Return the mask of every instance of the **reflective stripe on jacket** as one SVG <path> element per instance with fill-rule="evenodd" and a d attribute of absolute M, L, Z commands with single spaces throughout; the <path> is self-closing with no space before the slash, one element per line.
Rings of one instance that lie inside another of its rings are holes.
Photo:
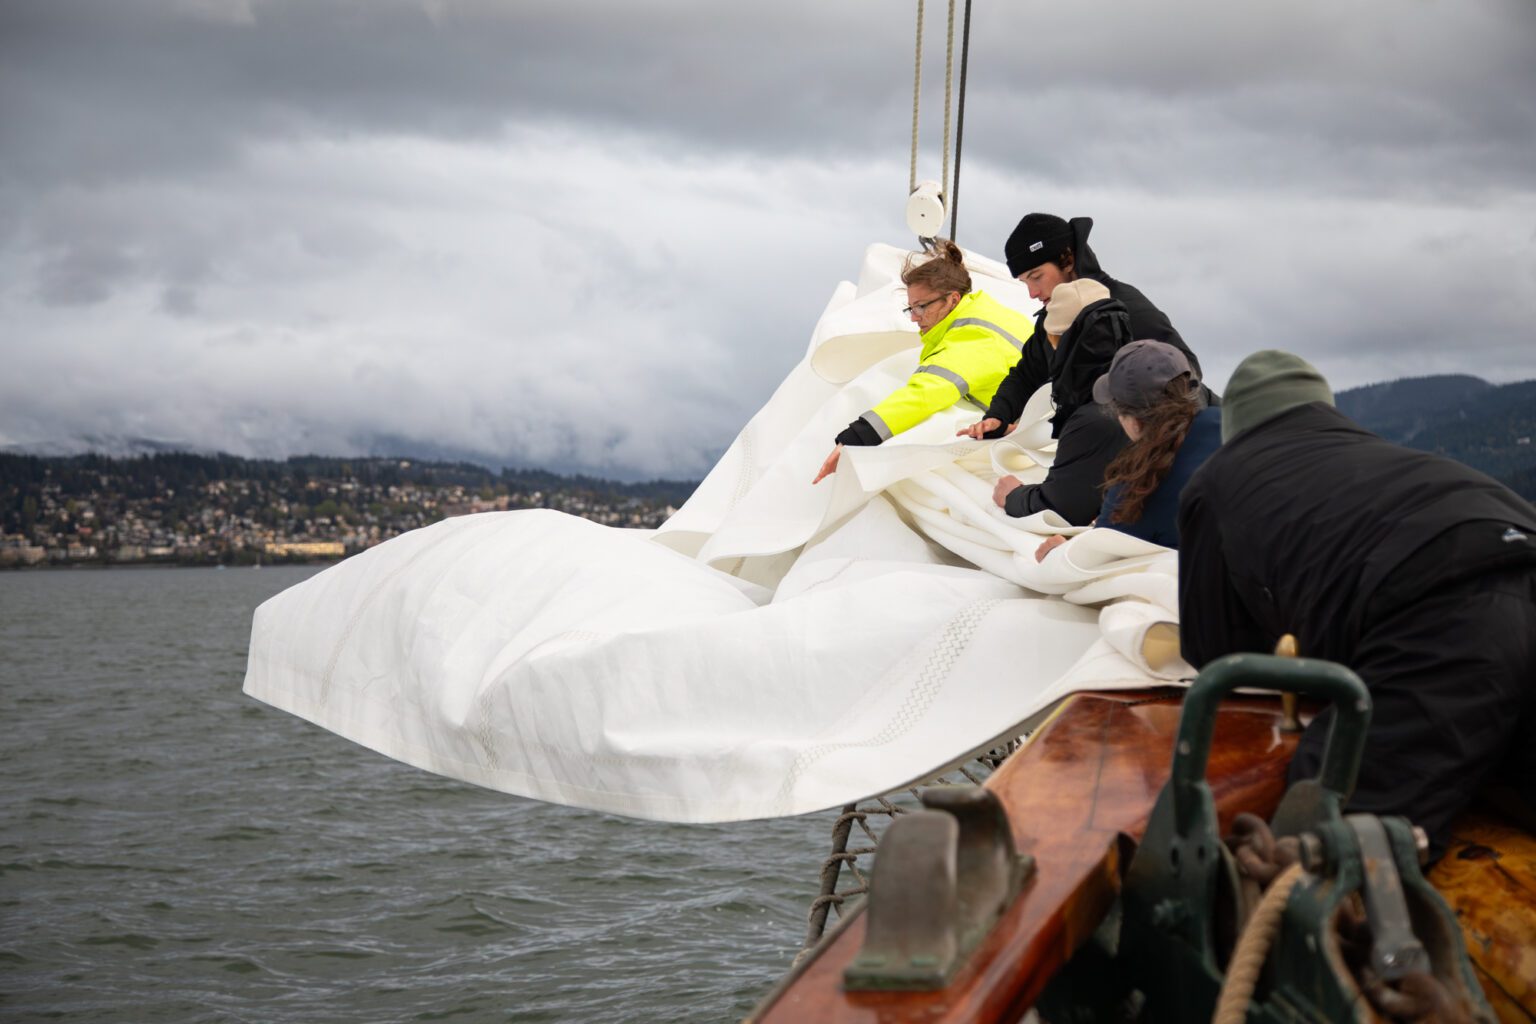
<path fill-rule="evenodd" d="M 964 399 L 983 414 L 1001 382 L 1013 366 L 1034 329 L 1033 320 L 978 291 L 962 297 L 954 310 L 925 334 L 917 368 L 906 383 L 861 416 L 884 441 Z"/>

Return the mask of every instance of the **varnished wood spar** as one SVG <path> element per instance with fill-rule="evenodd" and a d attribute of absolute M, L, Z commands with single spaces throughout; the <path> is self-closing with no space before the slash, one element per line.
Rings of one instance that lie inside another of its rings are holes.
<path fill-rule="evenodd" d="M 1485 995 L 1503 1024 L 1526 1024 L 1536 1020 L 1536 838 L 1480 810 L 1463 814 L 1452 826 L 1452 837 L 1446 853 L 1427 876 L 1456 914 L 1472 961 Z"/>
<path fill-rule="evenodd" d="M 752 1020 L 766 1024 L 803 1024 L 810 1021 L 873 1024 L 1016 1021 L 1035 1001 L 1049 979 L 1092 932 L 1116 896 L 1121 868 L 1119 834 L 1139 838 L 1169 770 L 1180 710 L 1179 692 L 1153 697 L 1143 692 L 1072 696 L 986 783 L 1007 806 L 1019 850 L 1036 858 L 1036 876 L 948 988 L 940 992 L 848 993 L 842 987 L 843 970 L 858 952 L 865 933 L 862 913 L 848 920 Z M 1283 793 L 1285 770 L 1295 746 L 1295 734 L 1282 734 L 1279 704 L 1272 698 L 1240 698 L 1223 703 L 1214 735 L 1208 774 L 1224 829 L 1239 810 L 1269 816 Z"/>

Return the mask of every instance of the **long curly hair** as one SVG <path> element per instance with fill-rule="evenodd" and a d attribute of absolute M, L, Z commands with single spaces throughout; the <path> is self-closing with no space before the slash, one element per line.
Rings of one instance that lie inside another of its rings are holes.
<path fill-rule="evenodd" d="M 1104 490 L 1118 483 L 1123 488 L 1110 520 L 1115 523 L 1133 523 L 1141 518 L 1148 500 L 1166 478 L 1194 418 L 1201 409 L 1198 389 L 1188 374 L 1172 379 L 1165 388 L 1163 397 L 1148 409 L 1134 409 L 1113 405 L 1111 411 L 1118 415 L 1133 416 L 1142 423 L 1142 436 L 1124 448 L 1107 467 Z"/>

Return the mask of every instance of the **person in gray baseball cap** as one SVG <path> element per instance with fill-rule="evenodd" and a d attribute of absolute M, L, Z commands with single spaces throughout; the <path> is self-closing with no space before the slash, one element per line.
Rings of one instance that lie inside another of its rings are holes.
<path fill-rule="evenodd" d="M 1096 379 L 1092 391 L 1094 400 L 1114 413 L 1131 442 L 1106 466 L 1103 502 L 1094 525 L 1122 531 L 1163 546 L 1178 549 L 1178 498 L 1189 478 L 1221 444 L 1221 411 L 1205 406 L 1198 376 L 1183 351 L 1167 343 L 1140 339 L 1124 346 L 1115 354 L 1107 371 Z M 1062 541 L 1053 537 L 1036 552 L 1040 560 Z"/>
<path fill-rule="evenodd" d="M 1103 405 L 1116 407 L 1121 410 L 1148 411 L 1161 402 L 1170 383 L 1181 376 L 1186 376 L 1199 383 L 1197 375 L 1185 354 L 1173 346 L 1153 340 L 1139 340 L 1129 343 L 1116 353 L 1107 372 L 1097 378 L 1093 387 L 1094 400 Z"/>

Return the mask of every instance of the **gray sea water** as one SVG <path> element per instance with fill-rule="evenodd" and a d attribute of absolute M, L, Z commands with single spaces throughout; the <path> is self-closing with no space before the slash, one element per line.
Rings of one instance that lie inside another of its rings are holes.
<path fill-rule="evenodd" d="M 535 803 L 440 778 L 402 765 L 243 696 L 241 688 L 251 613 L 259 602 L 316 570 L 301 568 L 0 572 L 0 1018 L 7 1021 L 244 1022 L 537 1021 L 721 1021 L 739 1019 L 792 961 L 827 842 L 832 815 L 725 826 L 669 826 Z"/>

